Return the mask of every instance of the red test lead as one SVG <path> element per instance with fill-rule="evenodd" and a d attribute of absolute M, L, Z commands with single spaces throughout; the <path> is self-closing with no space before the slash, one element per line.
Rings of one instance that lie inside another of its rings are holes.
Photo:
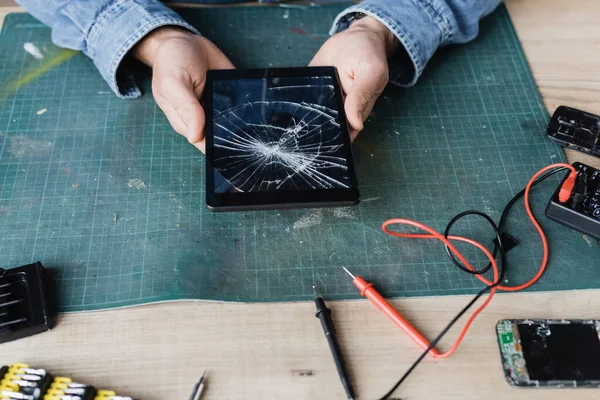
<path fill-rule="evenodd" d="M 372 283 L 366 281 L 359 276 L 355 276 L 344 267 L 342 268 L 352 277 L 354 285 L 360 290 L 360 294 L 368 299 L 380 310 L 385 314 L 415 342 L 420 347 L 425 350 L 430 346 L 430 342 L 415 328 L 394 309 L 374 288 Z M 428 353 L 433 357 L 439 357 L 439 352 L 433 347 Z"/>
<path fill-rule="evenodd" d="M 453 258 L 454 263 L 462 269 L 467 269 L 486 285 L 448 324 L 436 338 L 431 343 L 426 339 L 391 307 L 373 288 L 372 284 L 359 277 L 355 277 L 345 267 L 344 270 L 353 278 L 353 282 L 360 291 L 361 295 L 366 297 L 390 318 L 424 350 L 419 357 L 393 387 L 380 400 L 388 399 L 392 394 L 405 380 L 427 354 L 435 358 L 447 358 L 455 352 L 478 314 L 489 304 L 497 290 L 510 291 L 518 291 L 529 287 L 539 280 L 545 270 L 549 256 L 549 248 L 547 238 L 532 212 L 530 204 L 530 192 L 532 188 L 550 176 L 557 172 L 567 169 L 571 172 L 561 186 L 558 201 L 565 204 L 571 198 L 577 179 L 577 171 L 575 167 L 564 163 L 556 163 L 543 168 L 532 176 L 524 189 L 512 198 L 504 210 L 498 226 L 494 223 L 488 215 L 475 210 L 466 211 L 453 219 L 446 229 L 446 233 L 442 234 L 424 224 L 412 220 L 401 218 L 394 218 L 386 221 L 381 225 L 384 232 L 392 236 L 403 238 L 437 240 L 444 244 L 448 252 L 453 254 L 458 260 Z M 506 267 L 505 256 L 505 250 L 500 246 L 503 271 L 501 273 L 495 257 L 498 245 L 496 245 L 493 254 L 482 244 L 470 238 L 447 234 L 451 226 L 459 219 L 467 215 L 478 215 L 484 217 L 491 223 L 497 238 L 498 244 L 502 243 L 500 236 L 507 214 L 510 209 L 519 197 L 524 197 L 524 203 L 527 214 L 538 233 L 542 242 L 543 256 L 541 264 L 536 274 L 528 281 L 522 284 L 510 286 L 500 285 Z M 439 353 L 434 347 L 439 341 L 466 312 L 488 290 L 488 296 L 468 318 L 451 348 L 443 353 Z M 476 270 L 457 249 L 452 243 L 457 241 L 469 244 L 477 248 L 484 253 L 490 264 L 482 270 Z M 399 232 L 389 228 L 395 225 L 407 225 L 426 233 L 409 233 Z M 494 276 L 492 281 L 482 275 L 491 268 Z"/>
<path fill-rule="evenodd" d="M 475 277 L 484 283 L 490 291 L 488 296 L 467 320 L 452 347 L 444 353 L 439 353 L 435 348 L 429 349 L 428 354 L 435 358 L 447 358 L 455 352 L 463 339 L 471 324 L 480 312 L 489 304 L 497 290 L 510 291 L 519 291 L 527 288 L 537 282 L 544 272 L 549 259 L 549 250 L 546 236 L 531 210 L 529 202 L 531 188 L 549 175 L 539 178 L 544 172 L 552 169 L 563 168 L 571 171 L 561 188 L 559 198 L 561 202 L 568 200 L 572 193 L 574 184 L 577 174 L 575 167 L 562 163 L 556 163 L 543 168 L 531 177 L 525 189 L 517 196 L 524 195 L 525 209 L 532 223 L 538 232 L 542 242 L 543 252 L 542 262 L 535 276 L 525 283 L 515 286 L 499 285 L 499 272 L 498 265 L 493 254 L 480 243 L 470 238 L 452 235 L 446 236 L 419 222 L 401 218 L 396 218 L 385 221 L 382 226 L 384 232 L 390 235 L 403 238 L 422 239 L 436 239 L 442 242 L 460 261 L 470 271 L 476 270 L 465 258 L 451 242 L 458 241 L 470 244 L 481 250 L 490 261 L 493 272 L 493 282 L 480 274 L 475 274 Z M 412 325 L 396 312 L 386 300 L 374 289 L 372 284 L 357 276 L 352 275 L 345 267 L 344 269 L 353 279 L 353 283 L 360 291 L 361 295 L 366 297 L 378 308 L 382 311 L 416 343 L 424 350 L 429 348 L 430 342 L 421 335 Z M 408 225 L 419 229 L 427 233 L 404 233 L 390 230 L 389 225 Z"/>

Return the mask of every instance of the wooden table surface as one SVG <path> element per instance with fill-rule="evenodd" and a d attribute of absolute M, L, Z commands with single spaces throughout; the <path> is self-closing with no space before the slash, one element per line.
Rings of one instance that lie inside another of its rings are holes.
<path fill-rule="evenodd" d="M 0 365 L 21 361 L 103 387 L 112 388 L 143 400 L 186 399 L 203 370 L 209 369 L 206 399 L 344 399 L 343 391 L 311 302 L 301 303 L 239 304 L 195 302 L 174 302 L 110 311 L 61 315 L 53 331 L 0 346 Z M 537 293 L 499 294 L 475 322 L 457 353 L 446 360 L 425 359 L 396 394 L 404 399 L 560 399 L 567 397 L 582 399 L 600 398 L 599 390 L 513 389 L 504 381 L 494 329 L 496 321 L 503 318 L 600 318 L 600 290 Z M 566 104 L 600 114 L 600 3 L 596 0 L 508 0 L 507 4 L 549 112 L 559 105 Z M 360 399 L 372 399 L 388 390 L 419 354 L 417 348 L 389 321 L 365 301 L 331 302 L 341 341 Z M 391 302 L 431 339 L 470 298 L 463 296 L 437 298 L 416 298 L 397 300 Z M 600 160 L 569 152 L 569 157 L 600 167 Z M 458 334 L 455 328 L 439 347 L 446 349 Z M 3 7 L 0 11 L 0 18 L 18 8 Z"/>

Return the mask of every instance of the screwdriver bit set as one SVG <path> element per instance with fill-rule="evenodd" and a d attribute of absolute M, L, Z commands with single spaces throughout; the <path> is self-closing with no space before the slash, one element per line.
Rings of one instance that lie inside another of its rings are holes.
<path fill-rule="evenodd" d="M 43 369 L 37 369 L 31 368 L 26 364 L 11 364 L 13 365 L 0 367 L 0 399 L 5 400 L 101 400 L 135 400 L 130 397 L 122 396 L 117 395 L 114 391 L 108 390 L 99 390 L 92 386 L 75 382 L 71 378 L 65 377 L 55 377 L 48 373 Z"/>

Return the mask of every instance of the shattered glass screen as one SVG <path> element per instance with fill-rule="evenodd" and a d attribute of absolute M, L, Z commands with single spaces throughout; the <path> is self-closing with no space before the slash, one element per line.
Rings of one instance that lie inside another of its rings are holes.
<path fill-rule="evenodd" d="M 518 328 L 529 377 L 532 380 L 550 381 L 555 380 L 600 380 L 600 349 L 599 332 L 594 324 L 579 323 L 563 324 L 536 324 L 520 323 Z"/>
<path fill-rule="evenodd" d="M 352 185 L 344 150 L 343 132 L 339 123 L 334 82 L 332 76 L 296 77 L 223 80 L 213 82 L 214 189 L 215 193 L 322 190 L 348 188 Z"/>

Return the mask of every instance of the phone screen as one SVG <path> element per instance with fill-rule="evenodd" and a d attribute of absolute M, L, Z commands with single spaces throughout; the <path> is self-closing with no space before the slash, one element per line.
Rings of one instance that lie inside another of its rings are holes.
<path fill-rule="evenodd" d="M 504 369 L 507 380 L 515 386 L 600 387 L 600 321 L 588 320 L 504 320 L 499 322 L 497 328 Z"/>
<path fill-rule="evenodd" d="M 275 208 L 338 206 L 358 204 L 359 195 L 341 88 L 336 70 L 331 67 L 308 67 L 304 68 L 278 68 L 242 70 L 213 70 L 208 72 L 204 101 L 206 116 L 206 192 L 207 204 L 213 211 L 242 211 Z"/>

